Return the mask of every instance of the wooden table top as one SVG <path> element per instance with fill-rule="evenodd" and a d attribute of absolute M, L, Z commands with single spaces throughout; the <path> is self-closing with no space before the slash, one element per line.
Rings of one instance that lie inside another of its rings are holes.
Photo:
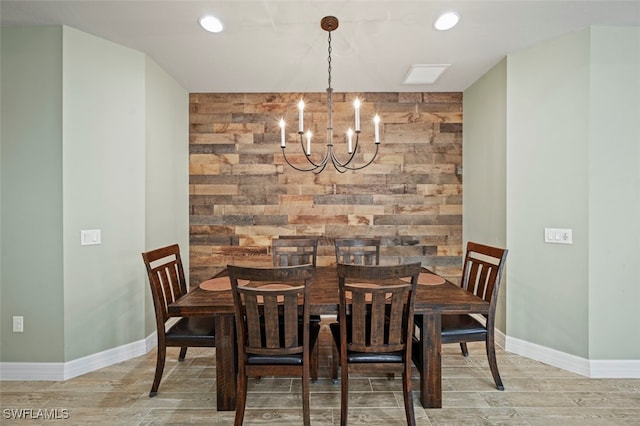
<path fill-rule="evenodd" d="M 444 313 L 450 314 L 457 313 L 488 313 L 489 303 L 469 293 L 453 283 L 446 282 L 439 285 L 418 285 L 415 303 L 415 314 Z M 234 314 L 233 298 L 230 290 L 224 291 L 208 291 L 197 287 L 168 307 L 169 314 L 173 316 L 208 316 L 222 314 Z M 322 266 L 317 267 L 311 290 L 311 314 L 334 315 L 338 313 L 338 306 L 339 300 L 337 275 L 335 266 Z M 216 275 L 221 276 L 226 275 L 226 270 Z"/>

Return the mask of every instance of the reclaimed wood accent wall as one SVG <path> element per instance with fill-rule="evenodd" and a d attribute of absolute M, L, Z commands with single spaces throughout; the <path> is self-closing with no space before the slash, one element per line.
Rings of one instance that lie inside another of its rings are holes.
<path fill-rule="evenodd" d="M 382 238 L 382 264 L 417 261 L 441 274 L 456 279 L 460 275 L 462 247 L 462 93 L 334 93 L 334 147 L 338 158 L 346 158 L 346 130 L 354 125 L 353 99 L 358 96 L 362 101 L 360 146 L 356 156 L 356 164 L 367 162 L 375 150 L 372 117 L 377 113 L 381 118 L 381 142 L 378 155 L 373 164 L 362 170 L 339 173 L 330 165 L 320 174 L 296 171 L 286 164 L 282 154 L 278 122 L 282 116 L 287 123 L 287 157 L 301 167 L 307 162 L 299 144 L 297 103 L 302 97 L 306 102 L 304 124 L 313 131 L 312 155 L 317 162 L 326 149 L 327 106 L 325 93 L 250 93 L 244 94 L 194 93 L 190 96 L 190 186 L 189 190 L 190 228 L 190 281 L 193 286 L 211 276 L 229 263 L 271 266 L 271 240 L 281 235 L 319 236 L 318 265 L 335 264 L 333 241 L 336 237 L 366 236 Z"/>

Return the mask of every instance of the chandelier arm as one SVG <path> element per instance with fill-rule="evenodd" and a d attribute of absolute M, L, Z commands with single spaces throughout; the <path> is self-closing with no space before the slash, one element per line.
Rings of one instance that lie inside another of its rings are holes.
<path fill-rule="evenodd" d="M 336 170 L 340 171 L 340 168 L 346 168 L 346 167 L 353 159 L 355 154 L 355 150 L 348 159 L 349 160 L 344 163 L 343 163 L 338 159 L 333 151 L 331 153 L 331 161 L 336 169 Z"/>
<path fill-rule="evenodd" d="M 304 168 L 298 167 L 291 163 L 286 156 L 285 147 L 281 147 L 284 158 L 288 165 L 298 171 L 320 173 L 315 171 L 319 168 L 321 168 L 320 171 L 325 168 L 323 164 L 315 164 L 306 153 L 304 149 L 303 138 L 303 132 L 298 132 L 300 138 L 301 148 L 307 160 L 312 166 L 311 168 Z"/>
<path fill-rule="evenodd" d="M 281 147 L 284 158 L 288 165 L 298 171 L 308 172 L 310 171 L 316 174 L 318 174 L 323 171 L 328 163 L 329 158 L 333 156 L 332 146 L 328 144 L 328 151 L 321 162 L 315 163 L 306 152 L 304 149 L 304 145 L 302 136 L 303 134 L 302 132 L 298 132 L 300 136 L 301 147 L 307 161 L 313 167 L 309 168 L 302 168 L 295 165 L 290 162 L 286 156 L 285 147 Z"/>
<path fill-rule="evenodd" d="M 335 169 L 338 172 L 342 174 L 347 172 L 350 169 L 348 169 L 342 165 L 334 161 L 332 161 Z"/>
<path fill-rule="evenodd" d="M 351 153 L 347 161 L 343 163 L 337 158 L 333 152 L 331 156 L 332 162 L 336 168 L 341 167 L 345 167 L 352 162 L 354 158 L 357 151 L 359 139 L 359 137 L 360 131 L 356 132 L 356 139 L 355 141 L 354 148 Z"/>
<path fill-rule="evenodd" d="M 328 162 L 329 156 L 328 152 L 323 159 L 323 160 L 318 163 L 316 163 L 312 160 L 311 160 L 310 156 L 307 155 L 306 158 L 309 163 L 314 166 L 314 170 L 318 168 L 320 168 L 324 169 L 326 166 Z"/>
<path fill-rule="evenodd" d="M 328 162 L 324 161 L 321 167 L 317 170 L 312 170 L 314 174 L 318 174 L 322 172 L 326 167 L 327 163 Z M 326 160 L 326 157 L 325 158 Z"/>
<path fill-rule="evenodd" d="M 306 172 L 310 172 L 311 171 L 315 173 L 315 170 L 320 166 L 315 166 L 311 168 L 306 169 L 300 168 L 291 163 L 286 156 L 285 149 L 284 147 L 280 148 L 282 149 L 283 156 L 288 165 L 294 169 L 298 171 Z"/>
<path fill-rule="evenodd" d="M 318 163 L 317 163 L 312 160 L 310 155 L 305 152 L 303 147 L 303 152 L 305 153 L 305 157 L 306 159 L 313 167 L 313 168 L 309 170 L 315 170 L 319 168 L 322 170 L 325 168 L 329 158 L 331 150 L 331 146 L 328 146 L 328 150 L 329 150 L 325 155 L 323 159 Z"/>
<path fill-rule="evenodd" d="M 376 143 L 376 149 L 370 161 L 365 164 L 361 166 L 355 167 L 350 167 L 348 163 L 342 167 L 348 170 L 359 170 L 364 168 L 368 166 L 373 163 L 377 156 L 379 147 L 379 143 Z"/>

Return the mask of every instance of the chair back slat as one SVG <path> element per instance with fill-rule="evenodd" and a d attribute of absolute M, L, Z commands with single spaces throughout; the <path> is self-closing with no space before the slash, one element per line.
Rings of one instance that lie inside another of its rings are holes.
<path fill-rule="evenodd" d="M 257 296 L 244 296 L 244 315 L 246 323 L 246 328 L 249 330 L 258 330 L 253 333 L 246 333 L 243 329 L 242 332 L 249 347 L 259 347 L 262 341 L 262 337 L 260 333 L 262 329 L 261 324 L 261 316 L 258 307 Z"/>
<path fill-rule="evenodd" d="M 395 292 L 391 294 L 392 299 L 390 309 L 388 310 L 389 334 L 389 345 L 396 345 L 401 344 L 402 331 L 401 326 L 403 323 L 403 317 L 404 313 L 403 306 L 405 295 L 399 292 Z"/>

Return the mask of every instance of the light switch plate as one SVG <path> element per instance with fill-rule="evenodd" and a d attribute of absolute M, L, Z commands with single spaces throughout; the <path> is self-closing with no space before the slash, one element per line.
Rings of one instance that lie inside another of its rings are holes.
<path fill-rule="evenodd" d="M 544 242 L 554 244 L 573 244 L 572 235 L 572 229 L 564 228 L 544 228 Z"/>
<path fill-rule="evenodd" d="M 101 244 L 101 229 L 94 229 L 92 230 L 81 230 L 81 243 L 80 241 L 81 246 L 88 245 L 96 245 Z"/>
<path fill-rule="evenodd" d="M 24 332 L 24 320 L 23 316 L 13 316 L 13 332 L 20 332 L 20 333 Z"/>

